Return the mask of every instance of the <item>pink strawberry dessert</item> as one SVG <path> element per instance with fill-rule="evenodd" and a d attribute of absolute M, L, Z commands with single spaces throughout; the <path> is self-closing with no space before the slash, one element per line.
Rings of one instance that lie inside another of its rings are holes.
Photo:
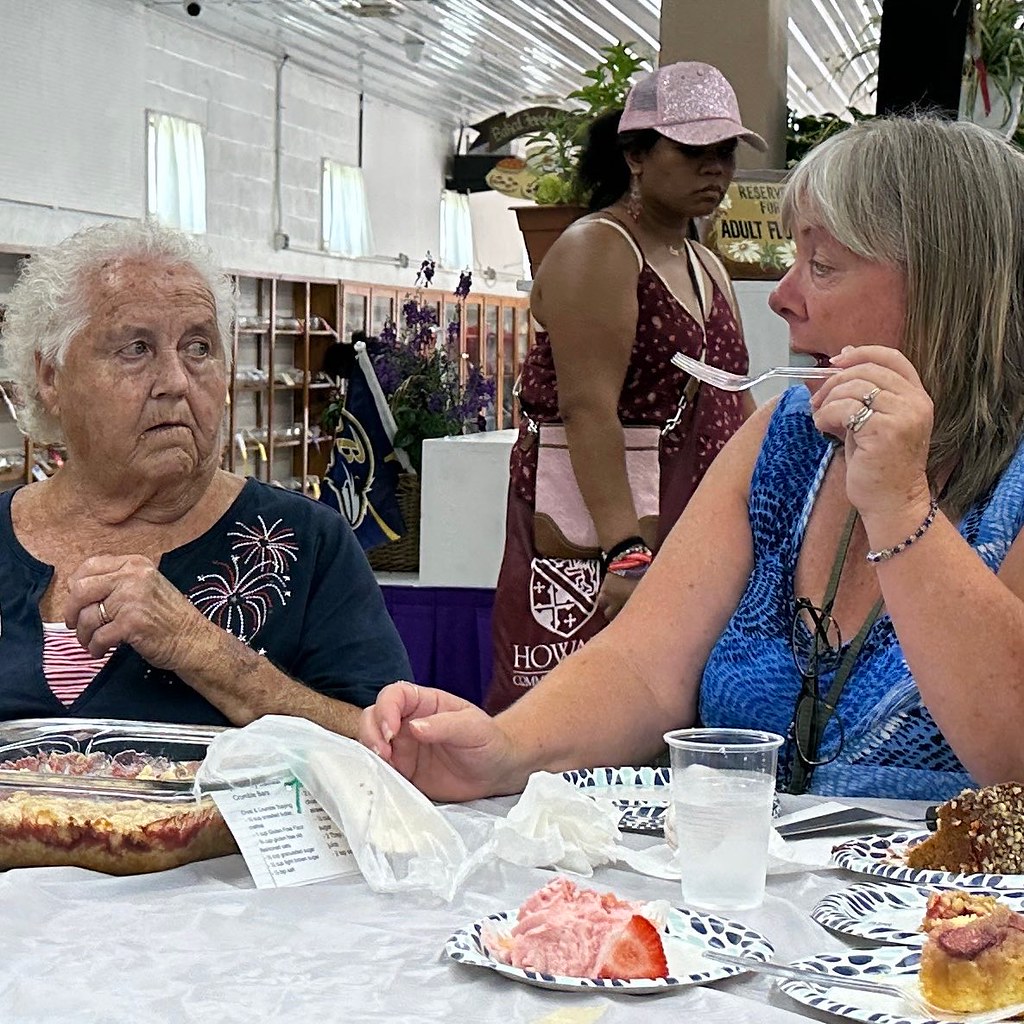
<path fill-rule="evenodd" d="M 519 909 L 516 923 L 510 931 L 486 930 L 483 937 L 488 950 L 497 960 L 515 967 L 569 977 L 629 979 L 653 979 L 668 976 L 668 967 L 657 921 L 668 912 L 655 906 L 622 900 L 612 894 L 581 888 L 567 878 L 558 877 L 528 898 Z"/>

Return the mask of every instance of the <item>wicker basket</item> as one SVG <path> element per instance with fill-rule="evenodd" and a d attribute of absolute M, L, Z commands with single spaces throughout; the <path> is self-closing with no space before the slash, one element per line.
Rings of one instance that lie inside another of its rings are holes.
<path fill-rule="evenodd" d="M 398 478 L 397 499 L 406 528 L 405 533 L 396 541 L 387 543 L 372 549 L 367 554 L 371 567 L 377 572 L 419 572 L 420 516 L 420 476 L 413 474 L 402 474 Z"/>

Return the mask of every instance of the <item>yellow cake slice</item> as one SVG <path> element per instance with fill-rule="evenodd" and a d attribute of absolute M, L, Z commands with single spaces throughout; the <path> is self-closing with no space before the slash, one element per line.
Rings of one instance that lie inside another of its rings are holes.
<path fill-rule="evenodd" d="M 985 1011 L 1024 1002 L 1024 917 L 989 896 L 952 890 L 931 894 L 922 926 L 927 936 L 921 956 L 919 977 L 923 996 L 937 1007 L 958 1012 Z"/>

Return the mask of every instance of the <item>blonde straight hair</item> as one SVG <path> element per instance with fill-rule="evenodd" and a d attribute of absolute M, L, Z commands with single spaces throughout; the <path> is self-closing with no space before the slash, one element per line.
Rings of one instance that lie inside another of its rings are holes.
<path fill-rule="evenodd" d="M 905 272 L 907 303 L 902 350 L 916 369 L 934 404 L 934 422 L 927 473 L 933 484 L 941 471 L 952 471 L 943 496 L 944 506 L 958 517 L 991 488 L 1013 457 L 1024 429 L 1024 154 L 1006 141 L 973 124 L 917 117 L 874 119 L 849 128 L 813 150 L 792 173 L 784 193 L 783 214 L 786 224 L 818 226 L 862 258 L 898 266 Z"/>

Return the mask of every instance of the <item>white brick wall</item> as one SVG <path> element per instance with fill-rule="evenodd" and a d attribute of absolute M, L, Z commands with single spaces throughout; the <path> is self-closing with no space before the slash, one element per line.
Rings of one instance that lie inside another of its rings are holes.
<path fill-rule="evenodd" d="M 31 3 L 3 0 L 0 4 L 0 39 L 3 45 L 0 83 L 0 197 L 122 216 L 135 215 L 144 197 L 144 152 L 139 143 L 142 133 L 142 68 L 144 52 L 137 44 L 143 30 L 142 8 L 110 0 L 45 0 Z M 11 242 L 0 214 L 0 244 Z"/>
<path fill-rule="evenodd" d="M 0 401 L 0 452 L 21 448 L 21 436 L 4 404 Z M 4 302 L 6 296 L 17 277 L 19 256 L 0 252 L 0 305 Z M 0 380 L 6 376 L 2 350 L 0 350 Z"/>
<path fill-rule="evenodd" d="M 275 251 L 272 243 L 275 92 L 275 57 L 220 39 L 131 0 L 0 0 L 0 33 L 4 54 L 0 69 L 0 244 L 34 250 L 100 218 L 141 216 L 145 209 L 145 111 L 151 109 L 196 120 L 204 126 L 206 143 L 208 239 L 228 268 L 251 273 L 283 273 L 411 285 L 412 273 L 393 266 L 340 259 L 319 255 L 320 158 L 356 162 L 358 150 L 358 95 L 289 61 L 283 69 L 282 224 L 297 251 Z M 377 252 L 387 257 L 406 251 L 414 266 L 428 248 L 437 255 L 439 198 L 450 137 L 440 124 L 367 96 L 364 117 L 364 166 Z M 519 256 L 518 231 L 502 197 L 473 197 L 479 263 L 503 270 Z M 438 273 L 437 284 L 454 287 L 455 275 Z M 495 292 L 515 292 L 512 279 L 496 285 Z"/>

